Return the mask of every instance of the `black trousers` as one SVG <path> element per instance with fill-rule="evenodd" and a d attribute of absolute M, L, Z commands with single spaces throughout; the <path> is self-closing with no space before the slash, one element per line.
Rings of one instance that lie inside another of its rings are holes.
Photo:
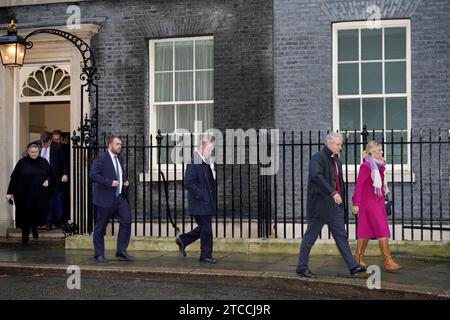
<path fill-rule="evenodd" d="M 94 229 L 93 242 L 95 250 L 95 256 L 105 256 L 105 251 L 104 238 L 107 226 L 112 217 L 116 217 L 119 222 L 119 228 L 116 252 L 122 252 L 126 250 L 130 241 L 132 217 L 128 201 L 121 193 L 119 196 L 115 198 L 111 207 L 107 208 L 97 207 L 97 220 Z"/>
<path fill-rule="evenodd" d="M 31 229 L 33 236 L 33 237 L 37 239 L 38 237 L 38 235 L 37 224 L 33 223 L 26 223 L 21 226 L 22 232 L 22 243 L 24 244 L 28 244 L 29 240 L 29 236 L 30 230 Z"/>
<path fill-rule="evenodd" d="M 304 270 L 309 268 L 309 257 L 311 249 L 319 236 L 324 225 L 327 223 L 335 242 L 349 270 L 359 265 L 358 264 L 353 256 L 349 246 L 347 233 L 345 227 L 344 210 L 338 205 L 333 203 L 333 214 L 329 222 L 317 219 L 310 219 L 308 223 L 308 227 L 301 242 L 299 258 L 297 268 L 299 270 Z"/>
<path fill-rule="evenodd" d="M 213 243 L 212 224 L 212 215 L 193 215 L 194 218 L 198 226 L 194 229 L 187 233 L 179 235 L 179 237 L 185 247 L 197 240 L 200 239 L 201 251 L 200 258 L 212 258 Z"/>

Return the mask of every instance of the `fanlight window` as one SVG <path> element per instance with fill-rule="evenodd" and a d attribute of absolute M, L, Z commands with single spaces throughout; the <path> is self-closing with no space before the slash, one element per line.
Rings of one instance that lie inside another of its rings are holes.
<path fill-rule="evenodd" d="M 42 66 L 36 69 L 31 73 L 29 75 L 22 85 L 21 93 L 21 97 L 40 97 L 59 96 L 70 95 L 70 74 L 62 68 L 54 65 Z"/>

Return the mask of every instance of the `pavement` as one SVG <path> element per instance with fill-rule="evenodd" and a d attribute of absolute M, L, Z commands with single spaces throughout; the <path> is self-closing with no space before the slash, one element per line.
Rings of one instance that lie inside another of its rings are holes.
<path fill-rule="evenodd" d="M 100 265 L 94 260 L 92 250 L 71 250 L 65 249 L 63 240 L 31 240 L 29 249 L 21 251 L 18 240 L 3 239 L 0 243 L 0 277 L 19 275 L 27 276 L 40 275 L 68 277 L 67 268 L 73 265 L 80 266 L 81 275 L 90 277 L 131 280 L 142 279 L 190 285 L 196 283 L 232 285 L 260 289 L 266 289 L 309 297 L 332 299 L 440 299 L 450 300 L 450 260 L 439 258 L 418 258 L 396 255 L 394 260 L 402 265 L 403 269 L 396 272 L 386 272 L 383 268 L 383 259 L 379 256 L 371 256 L 365 257 L 369 264 L 379 266 L 381 270 L 380 276 L 381 282 L 380 289 L 368 289 L 367 282 L 373 283 L 371 274 L 363 274 L 357 277 L 351 277 L 341 257 L 332 255 L 319 255 L 311 256 L 310 269 L 320 277 L 316 279 L 307 279 L 297 276 L 295 272 L 298 256 L 291 254 L 275 254 L 228 252 L 215 252 L 214 257 L 219 261 L 215 265 L 199 263 L 197 252 L 187 252 L 187 257 L 182 257 L 178 251 L 163 252 L 159 251 L 129 251 L 136 259 L 132 262 L 119 261 L 115 258 L 114 251 L 107 251 L 106 256 L 109 260 L 108 264 Z"/>

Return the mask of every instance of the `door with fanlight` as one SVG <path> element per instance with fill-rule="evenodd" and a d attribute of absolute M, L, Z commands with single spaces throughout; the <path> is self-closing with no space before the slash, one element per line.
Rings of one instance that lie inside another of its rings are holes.
<path fill-rule="evenodd" d="M 22 157 L 26 151 L 26 146 L 31 142 L 39 140 L 42 132 L 61 133 L 54 135 L 54 141 L 60 143 L 65 144 L 62 149 L 65 150 L 66 158 L 70 166 L 70 143 L 71 121 L 71 82 L 70 65 L 66 64 L 35 64 L 31 65 L 26 65 L 21 68 L 19 78 L 19 90 L 18 131 L 18 135 L 15 140 L 17 144 L 17 158 Z M 63 216 L 65 221 L 70 220 L 70 198 L 69 185 L 66 185 L 66 196 Z"/>

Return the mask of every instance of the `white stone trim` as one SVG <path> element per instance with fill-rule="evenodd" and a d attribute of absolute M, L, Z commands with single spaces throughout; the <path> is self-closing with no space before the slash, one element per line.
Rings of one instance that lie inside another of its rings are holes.
<path fill-rule="evenodd" d="M 21 6 L 40 5 L 45 4 L 66 3 L 73 3 L 73 1 L 61 0 L 0 0 L 0 7 L 6 7 Z M 91 0 L 77 0 L 77 2 L 80 2 L 89 1 Z"/>
<path fill-rule="evenodd" d="M 408 19 L 399 19 L 397 20 L 382 20 L 378 21 L 381 28 L 398 27 L 402 27 L 406 28 L 406 55 L 405 59 L 397 59 L 397 61 L 406 61 L 406 93 L 396 94 L 386 94 L 384 88 L 385 81 L 384 76 L 384 62 L 383 65 L 382 76 L 383 92 L 380 94 L 361 94 L 361 56 L 357 62 L 359 66 L 359 94 L 355 95 L 347 95 L 339 96 L 338 91 L 338 65 L 341 63 L 350 63 L 352 61 L 338 62 L 338 30 L 359 29 L 358 39 L 359 55 L 361 51 L 361 35 L 360 29 L 368 27 L 366 21 L 339 22 L 332 25 L 332 87 L 333 105 L 332 109 L 333 115 L 332 123 L 333 127 L 333 131 L 340 130 L 339 99 L 342 98 L 349 99 L 356 98 L 360 99 L 365 98 L 383 98 L 396 97 L 407 97 L 407 132 L 412 129 L 411 90 L 411 21 Z M 411 153 L 408 147 L 407 154 L 407 164 L 403 166 L 405 170 L 408 170 L 411 162 Z M 382 60 L 376 60 L 379 62 L 384 61 L 384 31 L 382 34 Z M 383 120 L 384 128 L 386 123 L 386 113 L 384 112 Z M 397 173 L 397 164 L 394 168 L 396 176 L 400 171 Z M 410 134 L 406 138 L 410 141 Z M 400 130 L 394 130 L 394 132 L 400 132 Z M 400 170 L 400 165 L 398 165 L 398 170 Z M 382 107 L 385 108 L 385 103 Z M 386 131 L 388 134 L 390 131 Z M 362 115 L 360 119 L 362 120 Z M 361 128 L 362 131 L 362 123 Z"/>
<path fill-rule="evenodd" d="M 197 114 L 197 104 L 206 104 L 210 103 L 214 104 L 214 100 L 202 101 L 195 100 L 191 101 L 181 101 L 179 102 L 175 101 L 175 75 L 172 80 L 173 94 L 173 101 L 167 102 L 157 102 L 156 104 L 154 99 L 155 93 L 155 72 L 154 68 L 155 58 L 155 43 L 174 41 L 172 42 L 183 41 L 208 40 L 214 40 L 214 36 L 198 36 L 196 37 L 170 38 L 158 39 L 153 39 L 149 40 L 149 99 L 149 132 L 153 139 L 153 146 L 157 146 L 156 118 L 155 105 L 170 105 L 191 104 L 195 104 L 195 111 Z M 152 176 L 154 180 L 158 181 L 158 168 L 156 158 L 156 156 L 153 157 L 153 163 L 150 163 L 150 157 L 148 157 L 149 168 L 152 168 Z M 169 181 L 174 179 L 174 166 L 169 163 L 169 174 L 167 178 Z M 193 58 L 194 60 L 193 69 L 187 71 L 201 71 L 203 70 L 214 71 L 214 65 L 212 69 L 195 69 L 195 45 Z M 181 169 L 178 175 L 178 168 L 182 168 L 180 163 L 177 167 L 177 180 L 181 180 Z M 150 181 L 150 172 L 146 172 L 145 177 L 146 181 Z M 140 181 L 142 182 L 144 177 L 142 172 L 140 175 Z M 160 166 L 164 169 L 163 171 L 165 174 L 166 164 Z M 193 72 L 194 76 L 193 80 L 195 89 L 195 72 Z M 175 53 L 175 47 L 173 50 L 173 58 Z M 172 64 L 176 64 L 174 60 Z M 176 112 L 175 114 L 175 122 L 176 120 Z M 196 127 L 194 131 L 198 131 Z M 168 72 L 174 72 L 173 70 Z"/>
<path fill-rule="evenodd" d="M 13 169 L 14 164 L 12 158 L 14 150 L 14 144 L 10 142 L 13 135 L 13 120 L 12 122 L 14 108 L 13 95 L 9 94 L 5 94 L 14 90 L 14 71 L 8 68 L 0 67 L 0 129 L 0 144 L 2 147 L 2 151 L 0 154 L 0 194 L 2 198 L 6 194 L 10 179 L 10 175 Z M 8 228 L 13 227 L 13 209 L 3 198 L 0 202 L 0 236 L 5 238 Z"/>

